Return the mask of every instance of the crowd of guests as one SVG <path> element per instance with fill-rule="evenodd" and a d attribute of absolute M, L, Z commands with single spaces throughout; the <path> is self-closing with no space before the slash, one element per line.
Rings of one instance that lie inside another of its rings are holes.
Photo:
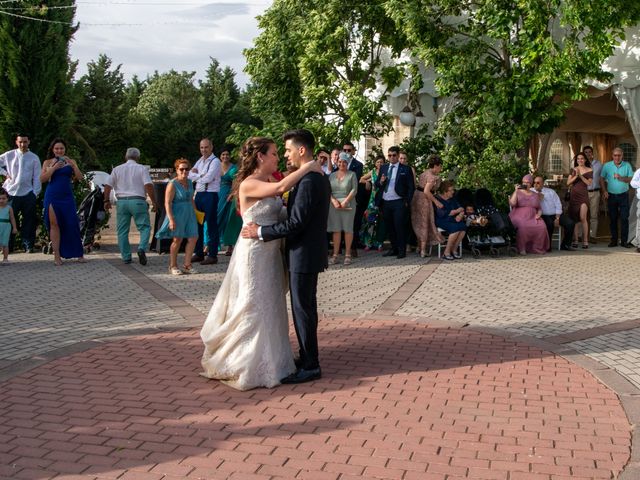
<path fill-rule="evenodd" d="M 386 239 L 391 247 L 382 255 L 403 258 L 413 249 L 423 258 L 429 256 L 434 245 L 444 246 L 443 259 L 454 260 L 461 257 L 461 245 L 470 226 L 486 226 L 491 216 L 498 212 L 488 191 L 480 188 L 471 202 L 457 192 L 454 183 L 441 179 L 442 161 L 436 154 L 429 157 L 426 170 L 418 176 L 408 161 L 408 155 L 397 146 L 389 147 L 386 157 L 378 154 L 371 170 L 365 172 L 352 142 L 345 142 L 341 148 L 319 148 L 316 157 L 332 186 L 326 240 L 331 244 L 329 264 L 337 264 L 343 251 L 342 263 L 350 265 L 360 249 L 382 251 Z M 166 214 L 155 236 L 171 241 L 168 270 L 171 275 L 196 274 L 193 264 L 210 265 L 217 263 L 219 252 L 231 256 L 243 223 L 231 188 L 239 169 L 226 147 L 215 156 L 212 142 L 205 138 L 199 142 L 200 158 L 193 164 L 183 157 L 174 161 L 175 177 L 169 181 L 163 199 L 156 199 L 148 168 L 140 164 L 140 152 L 135 147 L 127 150 L 124 163 L 114 168 L 104 187 L 104 207 L 110 210 L 112 191 L 117 199 L 116 212 L 118 244 L 122 260 L 127 264 L 132 261 L 129 233 L 132 219 L 141 236 L 136 255 L 140 264 L 145 266 L 151 231 L 149 203 L 155 208 L 162 202 Z M 546 186 L 541 176 L 525 175 L 508 199 L 510 211 L 508 217 L 515 230 L 515 245 L 521 255 L 551 252 L 551 240 L 557 227 L 562 231 L 560 249 L 570 251 L 596 242 L 600 201 L 607 202 L 611 239 L 609 246 L 633 247 L 628 241 L 629 221 L 629 187 L 640 190 L 640 168 L 635 173 L 619 148 L 613 149 L 611 162 L 603 163 L 594 158 L 592 146 L 587 146 L 575 156 L 567 182 L 566 208 L 555 190 Z M 83 176 L 76 162 L 67 156 L 67 144 L 59 137 L 50 143 L 46 160 L 41 165 L 38 157 L 29 150 L 30 138 L 24 133 L 16 137 L 16 149 L 0 155 L 0 172 L 6 179 L 0 192 L 0 246 L 3 251 L 2 266 L 7 264 L 11 236 L 19 230 L 25 252 L 33 252 L 36 226 L 36 199 L 44 183 L 48 184 L 44 198 L 43 220 L 50 237 L 55 265 L 61 265 L 63 259 L 74 258 L 83 263 L 84 257 L 72 184 Z M 285 172 L 273 172 L 271 181 L 280 182 L 295 169 L 288 164 Z M 640 212 L 636 226 L 637 250 L 640 254 Z M 183 249 L 184 258 L 180 265 L 177 258 Z"/>

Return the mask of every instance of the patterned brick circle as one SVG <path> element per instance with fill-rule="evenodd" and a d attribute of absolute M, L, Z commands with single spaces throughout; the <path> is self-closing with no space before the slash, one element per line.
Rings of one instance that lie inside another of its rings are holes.
<path fill-rule="evenodd" d="M 355 478 L 412 479 L 541 479 L 614 478 L 630 458 L 630 427 L 617 396 L 585 370 L 547 352 L 495 336 L 467 330 L 434 328 L 421 324 L 389 321 L 322 319 L 321 348 L 324 378 L 314 383 L 240 392 L 198 375 L 201 346 L 197 331 L 160 334 L 115 341 L 50 363 L 0 384 L 0 477 L 16 479 L 96 479 L 155 480 L 202 479 L 346 479 Z"/>

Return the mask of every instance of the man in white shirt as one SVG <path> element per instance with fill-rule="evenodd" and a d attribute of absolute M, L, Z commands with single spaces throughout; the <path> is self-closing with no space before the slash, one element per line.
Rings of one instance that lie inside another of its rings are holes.
<path fill-rule="evenodd" d="M 634 240 L 636 248 L 636 252 L 640 254 L 640 167 L 635 172 L 630 182 L 630 186 L 636 190 L 637 205 L 636 208 L 636 231 Z"/>
<path fill-rule="evenodd" d="M 113 168 L 109 179 L 105 184 L 103 192 L 105 209 L 110 210 L 110 192 L 114 190 L 117 200 L 116 208 L 117 216 L 117 232 L 118 244 L 122 258 L 125 264 L 131 264 L 131 249 L 129 239 L 130 224 L 132 217 L 140 235 L 140 241 L 137 252 L 140 265 L 147 265 L 146 251 L 149 244 L 151 227 L 146 194 L 151 199 L 154 209 L 157 210 L 152 181 L 147 167 L 139 164 L 140 152 L 137 148 L 128 148 L 125 157 L 126 163 Z"/>
<path fill-rule="evenodd" d="M 200 141 L 199 147 L 201 155 L 189 173 L 188 178 L 195 183 L 195 205 L 198 210 L 204 212 L 204 223 L 198 226 L 199 235 L 191 262 L 199 262 L 203 265 L 209 265 L 218 263 L 217 258 L 219 239 L 217 220 L 218 194 L 220 190 L 221 174 L 221 162 L 213 153 L 213 145 L 209 138 L 205 138 Z M 207 257 L 204 259 L 204 228 L 205 224 L 207 229 Z"/>
<path fill-rule="evenodd" d="M 39 157 L 35 154 L 29 151 L 30 140 L 28 135 L 21 133 L 16 136 L 17 149 L 11 150 L 0 155 L 0 174 L 6 177 L 3 187 L 9 195 L 12 208 L 17 220 L 20 216 L 20 234 L 26 253 L 33 253 L 37 220 L 36 198 L 41 190 L 40 174 L 41 168 Z"/>
<path fill-rule="evenodd" d="M 602 169 L 602 164 L 598 159 L 594 158 L 593 148 L 588 145 L 583 148 L 583 152 L 590 163 L 593 173 L 593 179 L 591 185 L 587 187 L 589 198 L 589 204 L 590 220 L 589 225 L 590 233 L 590 237 L 589 241 L 594 244 L 597 243 L 596 236 L 597 238 L 600 202 L 600 173 Z"/>
<path fill-rule="evenodd" d="M 575 225 L 568 215 L 563 214 L 562 202 L 556 192 L 552 189 L 544 186 L 544 181 L 542 177 L 538 176 L 534 180 L 533 190 L 542 194 L 540 199 L 542 215 L 541 217 L 545 223 L 548 232 L 550 243 L 549 251 L 551 251 L 551 240 L 553 233 L 555 227 L 562 226 L 563 230 L 562 240 L 560 250 L 573 251 L 576 249 L 571 246 Z"/>

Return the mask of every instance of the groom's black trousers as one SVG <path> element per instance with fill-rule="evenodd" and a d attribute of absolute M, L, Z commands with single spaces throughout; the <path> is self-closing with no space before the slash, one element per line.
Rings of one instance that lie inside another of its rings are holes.
<path fill-rule="evenodd" d="M 318 323 L 317 304 L 317 287 L 318 273 L 298 273 L 290 272 L 289 276 L 291 302 L 294 325 L 300 349 L 299 353 L 301 363 L 300 367 L 304 369 L 314 369 L 319 367 L 317 332 Z"/>

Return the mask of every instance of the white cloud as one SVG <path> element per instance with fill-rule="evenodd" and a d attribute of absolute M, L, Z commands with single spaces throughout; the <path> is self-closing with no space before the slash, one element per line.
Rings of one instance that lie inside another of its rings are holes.
<path fill-rule="evenodd" d="M 135 75 L 144 78 L 155 71 L 163 72 L 173 69 L 179 71 L 196 71 L 196 78 L 203 78 L 211 57 L 216 58 L 222 66 L 229 66 L 237 73 L 236 80 L 241 85 L 245 85 L 249 78 L 242 72 L 245 62 L 242 51 L 252 45 L 253 40 L 259 33 L 255 17 L 265 11 L 271 5 L 271 0 L 254 0 L 246 3 L 143 0 L 131 0 L 127 2 L 120 0 L 111 2 L 78 2 L 76 14 L 80 27 L 71 46 L 71 57 L 79 61 L 78 76 L 86 72 L 86 64 L 103 53 L 109 56 L 115 65 L 122 64 L 122 71 L 127 79 Z"/>

